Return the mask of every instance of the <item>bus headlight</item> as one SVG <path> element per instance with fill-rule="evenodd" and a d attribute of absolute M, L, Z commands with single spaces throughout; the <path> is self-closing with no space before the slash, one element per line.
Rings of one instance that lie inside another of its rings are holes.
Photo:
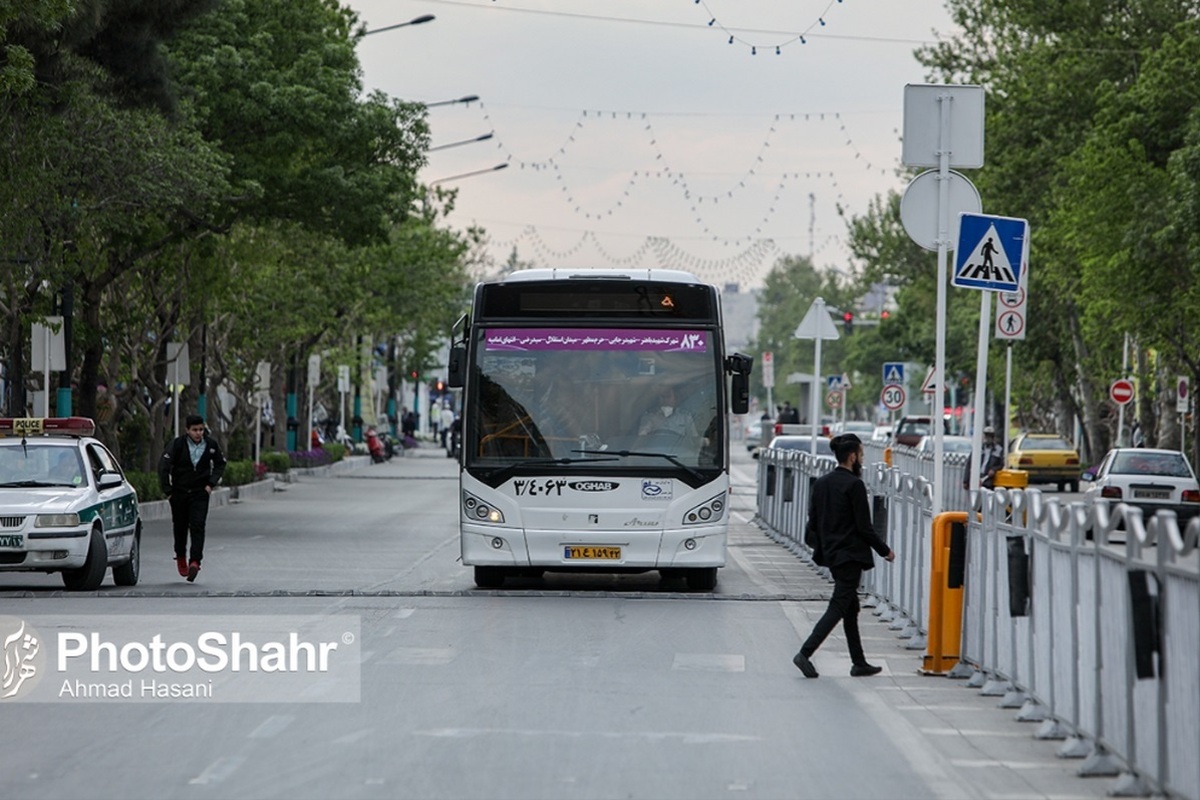
<path fill-rule="evenodd" d="M 684 514 L 683 525 L 689 525 L 702 524 L 721 519 L 726 506 L 725 493 L 722 493 L 689 510 Z"/>
<path fill-rule="evenodd" d="M 494 508 L 468 492 L 463 491 L 462 504 L 465 515 L 470 518 L 489 523 L 503 523 L 505 519 L 503 513 L 498 509 Z"/>

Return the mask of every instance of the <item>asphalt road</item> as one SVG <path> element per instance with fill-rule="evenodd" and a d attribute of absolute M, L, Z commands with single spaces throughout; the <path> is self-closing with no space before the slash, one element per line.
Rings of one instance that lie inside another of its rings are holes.
<path fill-rule="evenodd" d="M 268 702 L 211 700 L 0 702 L 0 798 L 1060 798 L 1104 796 L 1107 783 L 1073 777 L 1074 764 L 1054 758 L 1054 744 L 1032 740 L 1033 729 L 961 683 L 917 674 L 920 659 L 869 613 L 862 614 L 868 659 L 887 667 L 878 678 L 850 679 L 844 643 L 836 634 L 815 659 L 823 677 L 806 681 L 789 659 L 824 608 L 829 584 L 753 526 L 755 462 L 737 452 L 730 559 L 712 595 L 692 595 L 656 576 L 549 576 L 490 591 L 475 590 L 471 570 L 458 563 L 455 463 L 442 457 L 408 457 L 336 477 L 304 479 L 270 498 L 213 510 L 205 565 L 195 585 L 175 574 L 168 522 L 146 524 L 140 585 L 70 596 L 56 576 L 0 575 L 0 617 L 87 622 L 88 615 L 128 618 L 130 628 L 156 618 L 167 631 L 200 620 L 309 617 L 353 623 L 359 634 L 353 700 L 333 703 L 306 689 Z"/>

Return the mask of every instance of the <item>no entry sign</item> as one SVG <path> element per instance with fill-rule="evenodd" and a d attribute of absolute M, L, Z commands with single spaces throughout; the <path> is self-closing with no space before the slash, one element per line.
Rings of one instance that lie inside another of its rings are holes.
<path fill-rule="evenodd" d="M 1122 406 L 1127 404 L 1133 399 L 1134 393 L 1134 387 L 1132 381 L 1125 379 L 1118 379 L 1111 384 L 1110 389 L 1110 397 L 1114 403 Z"/>

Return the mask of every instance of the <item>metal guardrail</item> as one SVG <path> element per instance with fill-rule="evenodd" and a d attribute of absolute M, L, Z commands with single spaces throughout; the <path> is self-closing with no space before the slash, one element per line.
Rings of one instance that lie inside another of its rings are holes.
<path fill-rule="evenodd" d="M 1019 720 L 1038 724 L 1036 738 L 1062 741 L 1059 756 L 1082 759 L 1079 775 L 1116 777 L 1110 795 L 1144 797 L 1154 792 L 1200 800 L 1200 516 L 1181 531 L 1174 512 L 1160 512 L 1146 522 L 1140 509 L 1107 501 L 1064 503 L 1035 489 L 999 489 L 969 493 L 960 487 L 966 456 L 947 455 L 941 509 L 968 511 L 959 664 L 948 675 L 999 698 L 1000 707 L 1015 709 Z M 876 614 L 914 650 L 925 650 L 929 619 L 933 470 L 932 457 L 899 446 L 892 451 L 892 468 L 883 463 L 881 445 L 866 443 L 864 476 L 873 506 L 874 524 L 898 555 L 892 567 L 865 572 L 863 587 Z M 763 449 L 759 456 L 758 521 L 768 534 L 811 563 L 803 538 L 812 482 L 835 465 L 804 452 Z"/>

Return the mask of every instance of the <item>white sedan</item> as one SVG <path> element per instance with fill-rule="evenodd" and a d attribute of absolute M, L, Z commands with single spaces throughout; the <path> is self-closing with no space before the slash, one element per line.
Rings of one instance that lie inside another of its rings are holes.
<path fill-rule="evenodd" d="M 1123 502 L 1142 509 L 1145 520 L 1161 509 L 1175 510 L 1181 526 L 1200 512 L 1200 485 L 1190 464 L 1184 454 L 1173 450 L 1138 448 L 1114 448 L 1107 453 L 1099 466 L 1084 472 L 1080 479 L 1091 483 L 1084 492 L 1086 498 L 1106 498 L 1115 502 Z"/>
<path fill-rule="evenodd" d="M 89 418 L 73 417 L 65 418 L 0 418 L 0 572 L 25 571 L 60 573 L 67 590 L 94 590 L 100 586 L 110 565 L 116 585 L 135 586 L 139 575 L 141 527 L 136 490 L 129 484 L 115 458 L 100 441 L 94 438 L 94 424 Z"/>

